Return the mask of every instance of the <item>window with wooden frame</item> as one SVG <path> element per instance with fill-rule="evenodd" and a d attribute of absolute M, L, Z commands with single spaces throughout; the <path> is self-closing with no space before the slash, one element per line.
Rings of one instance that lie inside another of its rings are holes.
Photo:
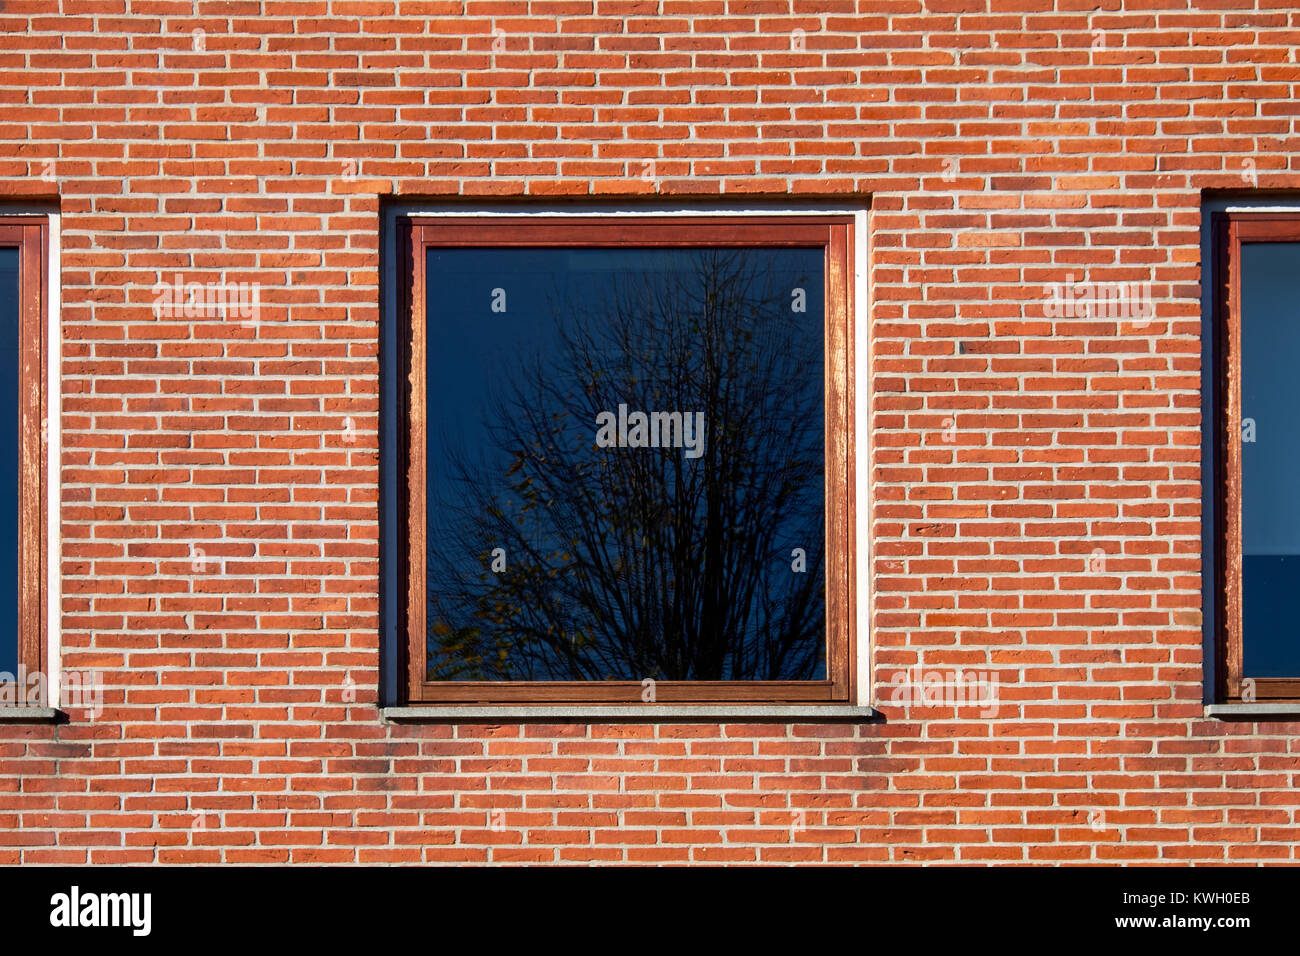
<path fill-rule="evenodd" d="M 399 410 L 402 540 L 406 702 L 447 704 L 846 703 L 854 702 L 853 431 L 853 220 L 851 216 L 411 216 L 399 228 L 404 396 Z"/>
<path fill-rule="evenodd" d="M 1215 261 L 1214 367 L 1213 372 L 1215 462 L 1210 515 L 1218 548 L 1215 620 L 1219 700 L 1227 702 L 1300 701 L 1300 634 L 1295 625 L 1295 602 L 1300 592 L 1300 415 L 1295 391 L 1300 362 L 1300 213 L 1223 212 L 1213 218 Z"/>
<path fill-rule="evenodd" d="M 0 509 L 0 523 L 6 534 L 0 549 L 0 688 L 0 706 L 44 706 L 45 615 L 44 610 L 45 518 L 43 422 L 46 396 L 45 353 L 45 317 L 48 298 L 47 221 L 44 217 L 0 215 L 0 449 L 0 492 L 9 502 Z"/>

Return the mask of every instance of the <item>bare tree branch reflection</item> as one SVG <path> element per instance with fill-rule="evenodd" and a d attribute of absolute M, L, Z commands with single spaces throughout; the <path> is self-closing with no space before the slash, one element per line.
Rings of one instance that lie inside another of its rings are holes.
<path fill-rule="evenodd" d="M 492 453 L 453 452 L 435 467 L 452 469 L 455 492 L 430 501 L 428 678 L 432 680 L 738 680 L 815 679 L 824 675 L 823 341 L 810 341 L 806 317 L 791 314 L 792 289 L 745 249 L 695 249 L 692 271 L 645 272 L 594 291 L 587 301 L 551 301 L 560 347 L 519 362 L 513 372 L 496 377 L 496 399 L 486 415 Z M 688 458 L 682 448 L 602 448 L 595 445 L 596 417 L 622 404 L 634 410 L 704 411 L 704 446 L 699 458 Z M 803 573 L 793 569 L 795 548 L 807 555 Z"/>

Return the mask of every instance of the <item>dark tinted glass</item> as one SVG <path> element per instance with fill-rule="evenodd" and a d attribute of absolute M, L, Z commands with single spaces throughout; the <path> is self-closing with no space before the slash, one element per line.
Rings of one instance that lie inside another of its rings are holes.
<path fill-rule="evenodd" d="M 16 674 L 18 653 L 18 483 L 20 346 L 19 303 L 19 249 L 0 246 L 0 450 L 0 526 L 3 530 L 3 539 L 0 543 L 0 672 Z"/>
<path fill-rule="evenodd" d="M 824 519 L 823 251 L 816 249 L 432 249 L 427 253 L 428 405 L 428 680 L 723 680 L 820 679 L 825 676 Z"/>
<path fill-rule="evenodd" d="M 1300 390 L 1300 243 L 1243 243 L 1241 250 L 1242 394 L 1243 674 L 1250 678 L 1300 677 L 1300 627 L 1295 610 L 1300 591 Z"/>

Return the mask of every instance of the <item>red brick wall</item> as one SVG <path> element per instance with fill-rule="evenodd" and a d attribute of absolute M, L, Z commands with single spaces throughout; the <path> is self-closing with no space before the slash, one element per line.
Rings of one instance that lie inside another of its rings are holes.
<path fill-rule="evenodd" d="M 246 2 L 93 2 L 0 2 L 0 196 L 57 199 L 62 211 L 62 665 L 104 672 L 105 712 L 56 726 L 0 726 L 0 862 L 721 861 L 1296 861 L 1300 724 L 1220 722 L 1203 716 L 1200 611 L 1200 223 L 1204 189 L 1300 188 L 1296 125 L 1300 14 L 1283 3 L 1222 3 L 995 0 L 864 2 Z M 377 363 L 381 197 L 649 197 L 870 197 L 871 381 L 870 498 L 873 677 L 884 722 L 856 725 L 393 726 L 379 720 Z M 1069 275 L 1150 283 L 1159 309 L 1151 327 L 1043 317 L 1043 286 Z M 943 707 L 904 709 L 887 701 L 892 674 L 917 665 L 996 670 L 1003 700 L 995 719 Z M 263 306 L 257 324 L 154 317 L 152 286 L 178 272 L 192 281 L 259 281 Z"/>

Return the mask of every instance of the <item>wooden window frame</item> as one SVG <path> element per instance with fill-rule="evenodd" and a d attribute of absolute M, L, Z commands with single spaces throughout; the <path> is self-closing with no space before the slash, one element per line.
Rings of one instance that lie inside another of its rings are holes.
<path fill-rule="evenodd" d="M 1300 211 L 1294 212 L 1217 212 L 1213 219 L 1214 279 L 1215 283 L 1213 333 L 1215 337 L 1213 383 L 1215 402 L 1214 438 L 1216 445 L 1213 504 L 1214 540 L 1220 549 L 1216 577 L 1216 661 L 1218 699 L 1228 702 L 1300 701 L 1300 674 L 1293 678 L 1253 678 L 1253 695 L 1244 698 L 1242 602 L 1241 385 L 1241 304 L 1240 265 L 1243 242 L 1300 242 Z"/>
<path fill-rule="evenodd" d="M 856 702 L 856 581 L 854 475 L 854 383 L 853 378 L 854 220 L 851 215 L 808 215 L 786 216 L 413 216 L 401 222 L 398 235 L 400 315 L 405 387 L 400 410 L 398 461 L 407 478 L 399 483 L 401 524 L 398 547 L 406 593 L 399 633 L 404 635 L 401 664 L 406 704 L 448 705 L 591 704 L 626 705 L 643 701 L 641 681 L 426 681 L 425 558 L 426 401 L 425 254 L 429 248 L 484 247 L 788 247 L 823 248 L 825 255 L 824 385 L 826 478 L 826 679 L 814 681 L 656 681 L 656 702 L 686 704 L 850 704 Z"/>
<path fill-rule="evenodd" d="M 29 674 L 46 671 L 47 619 L 44 599 L 47 562 L 46 535 L 46 443 L 43 436 L 48 394 L 46 359 L 48 352 L 46 315 L 49 301 L 48 220 L 45 216 L 0 215 L 0 246 L 19 248 L 20 326 L 21 345 L 19 395 L 19 503 L 17 512 L 19 600 L 18 664 Z M 26 687 L 16 687 L 20 705 L 45 706 L 50 692 L 46 684 L 42 701 L 24 701 Z"/>

